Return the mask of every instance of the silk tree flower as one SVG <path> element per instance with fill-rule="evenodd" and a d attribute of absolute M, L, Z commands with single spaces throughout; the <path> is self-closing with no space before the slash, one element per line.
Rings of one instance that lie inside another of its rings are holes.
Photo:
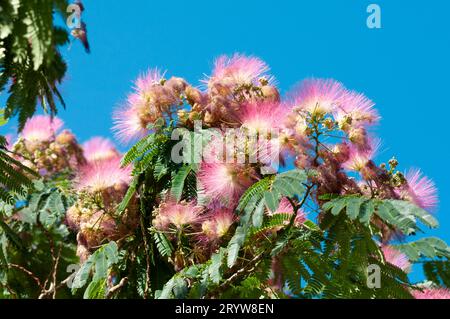
<path fill-rule="evenodd" d="M 426 210 L 434 210 L 438 203 L 437 189 L 433 181 L 427 177 L 423 175 L 421 171 L 417 169 L 411 169 L 406 175 L 406 179 L 407 183 L 399 188 L 396 192 L 399 197 L 405 200 L 407 200 Z"/>
<path fill-rule="evenodd" d="M 78 243 L 77 255 L 83 258 L 97 246 L 106 241 L 117 240 L 132 233 L 138 224 L 138 202 L 136 197 L 131 198 L 130 202 L 125 211 L 118 215 L 117 212 L 117 207 L 125 195 L 129 183 L 131 178 L 131 167 L 122 168 L 120 165 L 120 157 L 115 157 L 110 159 L 88 163 L 81 167 L 75 180 L 76 189 L 79 193 L 78 199 L 73 206 L 68 209 L 66 216 L 66 223 L 70 228 L 78 233 L 77 238 L 83 240 Z"/>
<path fill-rule="evenodd" d="M 240 120 L 242 126 L 246 128 L 255 133 L 260 132 L 268 133 L 270 130 L 283 128 L 286 117 L 287 112 L 280 103 L 263 101 L 264 102 L 253 102 L 245 104 L 242 109 L 240 114 L 238 116 Z"/>
<path fill-rule="evenodd" d="M 74 134 L 67 129 L 59 133 L 64 123 L 59 119 L 48 116 L 38 115 L 28 120 L 22 133 L 19 139 L 14 145 L 13 149 L 16 154 L 16 158 L 24 163 L 28 167 L 37 171 L 43 176 L 50 176 L 56 173 L 69 170 L 73 171 L 85 163 L 81 147 L 80 147 Z"/>
<path fill-rule="evenodd" d="M 222 208 L 212 211 L 204 216 L 204 220 L 201 227 L 202 229 L 201 242 L 215 242 L 219 240 L 226 235 L 233 224 L 237 220 L 236 216 L 233 211 L 227 208 Z"/>
<path fill-rule="evenodd" d="M 52 153 L 47 156 L 48 159 L 50 159 L 48 170 L 52 172 L 58 172 L 63 170 L 69 168 L 73 171 L 77 170 L 78 168 L 86 163 L 81 146 L 79 145 L 75 135 L 69 130 L 65 130 L 58 134 L 55 139 L 55 142 L 49 145 L 49 149 Z"/>
<path fill-rule="evenodd" d="M 250 157 L 252 161 L 263 165 L 261 168 L 261 172 L 263 175 L 276 173 L 279 169 L 279 167 L 285 163 L 285 155 L 288 155 L 290 151 L 290 145 L 283 140 L 284 136 L 271 136 L 267 138 L 259 135 L 256 148 L 252 150 L 251 148 L 249 151 Z"/>
<path fill-rule="evenodd" d="M 356 146 L 361 150 L 365 150 L 370 149 L 371 145 L 370 144 L 370 138 L 365 128 L 361 126 L 362 127 L 350 127 L 349 131 L 348 132 L 348 137 L 352 144 Z"/>
<path fill-rule="evenodd" d="M 412 293 L 415 299 L 450 299 L 450 291 L 449 289 L 441 288 L 428 288 L 423 291 L 423 292 L 415 290 Z"/>
<path fill-rule="evenodd" d="M 292 215 L 294 214 L 292 205 L 288 199 L 284 197 L 285 198 L 282 198 L 278 207 L 276 211 L 272 212 L 270 211 L 268 212 L 269 216 L 273 216 L 279 214 L 285 214 Z M 305 211 L 301 208 L 300 208 L 297 213 L 294 224 L 297 227 L 301 226 L 306 220 L 306 215 Z M 287 220 L 286 225 L 290 222 L 288 221 Z"/>
<path fill-rule="evenodd" d="M 203 162 L 198 173 L 198 180 L 205 195 L 211 199 L 217 199 L 223 203 L 235 203 L 244 192 L 254 181 L 253 177 L 254 173 L 253 169 L 240 164 L 230 163 L 207 163 Z"/>
<path fill-rule="evenodd" d="M 381 248 L 382 251 L 386 261 L 387 262 L 399 268 L 404 271 L 404 272 L 409 273 L 411 269 L 411 263 L 409 260 L 407 256 L 391 246 L 385 245 L 384 244 Z"/>
<path fill-rule="evenodd" d="M 109 212 L 104 210 L 98 210 L 87 216 L 85 216 L 79 226 L 79 232 L 77 236 L 78 245 L 84 247 L 77 249 L 77 255 L 81 257 L 87 252 L 94 249 L 102 243 L 122 238 L 132 233 L 137 226 L 138 221 L 136 211 L 132 215 L 128 213 L 120 216 L 116 216 Z"/>
<path fill-rule="evenodd" d="M 153 221 L 153 224 L 157 230 L 163 231 L 167 231 L 173 228 L 180 230 L 188 226 L 195 226 L 201 222 L 203 209 L 191 202 L 184 202 L 177 203 L 174 199 L 169 199 L 166 201 L 162 202 L 156 210 L 156 216 Z"/>
<path fill-rule="evenodd" d="M 63 121 L 56 117 L 53 118 L 49 116 L 43 115 L 34 116 L 26 122 L 21 134 L 24 139 L 29 142 L 42 142 L 54 140 L 57 133 L 62 127 L 64 125 Z"/>
<path fill-rule="evenodd" d="M 155 69 L 150 69 L 145 73 L 138 77 L 136 81 L 135 82 L 135 89 L 136 93 L 140 94 L 144 94 L 150 90 L 156 85 L 159 85 L 165 74 L 165 72 L 163 72 L 157 68 L 153 68 Z"/>
<path fill-rule="evenodd" d="M 347 91 L 341 83 L 330 79 L 307 79 L 302 82 L 288 94 L 289 103 L 293 106 L 293 111 L 305 111 L 313 115 L 322 115 L 335 112 L 338 108 L 345 100 Z"/>
<path fill-rule="evenodd" d="M 356 146 L 352 144 L 349 147 L 348 154 L 348 158 L 342 165 L 342 167 L 348 170 L 353 171 L 361 172 L 366 166 L 370 161 L 372 161 L 379 149 L 381 144 L 380 140 L 372 138 L 369 142 L 370 147 L 366 149 L 362 150 Z"/>
<path fill-rule="evenodd" d="M 112 158 L 120 157 L 120 154 L 111 141 L 107 139 L 100 137 L 95 137 L 84 143 L 82 147 L 84 152 L 84 156 L 88 162 L 108 160 Z"/>
<path fill-rule="evenodd" d="M 206 82 L 210 88 L 216 84 L 219 83 L 225 86 L 251 85 L 260 85 L 259 81 L 264 78 L 268 83 L 273 82 L 273 77 L 268 75 L 269 68 L 265 62 L 256 57 L 246 56 L 239 54 L 235 54 L 231 57 L 224 55 L 219 57 L 215 62 L 213 71 L 211 77 L 203 82 Z"/>
<path fill-rule="evenodd" d="M 116 220 L 112 216 L 108 214 L 103 211 L 97 211 L 88 219 L 80 224 L 80 233 L 82 233 L 85 239 L 87 248 L 90 249 L 96 246 L 101 245 L 105 241 L 116 240 L 120 237 L 119 234 L 119 229 Z"/>
<path fill-rule="evenodd" d="M 339 123 L 340 128 L 347 131 L 351 127 L 365 126 L 377 123 L 381 119 L 377 111 L 374 107 L 375 103 L 369 99 L 363 94 L 352 91 L 347 93 L 342 99 L 342 103 L 337 104 L 334 110 L 334 116 L 335 120 Z"/>
<path fill-rule="evenodd" d="M 114 158 L 104 161 L 97 161 L 86 165 L 80 169 L 80 170 L 76 187 L 79 191 L 83 190 L 94 193 L 105 190 L 112 187 L 118 188 L 122 188 L 127 185 L 128 185 L 131 179 L 131 172 L 132 168 L 129 166 L 122 168 L 120 164 L 120 158 Z"/>
<path fill-rule="evenodd" d="M 147 126 L 150 122 L 148 123 L 140 118 L 138 109 L 132 105 L 128 105 L 128 106 L 115 110 L 113 115 L 114 125 L 112 129 L 114 132 L 117 139 L 123 143 L 127 143 L 131 141 L 145 136 L 148 132 Z M 129 98 L 129 100 L 137 97 L 134 96 Z"/>
<path fill-rule="evenodd" d="M 55 138 L 57 133 L 64 125 L 63 121 L 56 117 L 53 118 L 49 116 L 45 115 L 36 115 L 29 119 L 25 124 L 20 136 L 21 136 L 24 141 L 24 145 L 28 152 L 32 153 L 41 148 L 42 148 L 44 143 L 48 143 L 53 142 Z"/>
<path fill-rule="evenodd" d="M 158 118 L 162 116 L 161 111 L 156 109 L 152 104 L 153 88 L 160 85 L 164 75 L 157 69 L 151 69 L 146 73 L 139 77 L 135 82 L 134 91 L 128 97 L 125 105 L 114 111 L 113 117 L 114 123 L 113 130 L 116 136 L 121 142 L 126 143 L 138 138 L 143 137 L 148 131 L 147 126 Z"/>

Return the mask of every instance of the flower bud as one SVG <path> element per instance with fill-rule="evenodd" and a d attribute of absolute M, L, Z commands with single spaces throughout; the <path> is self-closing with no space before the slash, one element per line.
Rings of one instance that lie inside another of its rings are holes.
<path fill-rule="evenodd" d="M 350 149 L 348 145 L 345 143 L 341 143 L 343 144 L 338 144 L 334 146 L 333 152 L 335 156 L 335 158 L 339 163 L 343 163 L 347 161 L 349 158 L 350 153 Z"/>
<path fill-rule="evenodd" d="M 177 77 L 173 77 L 166 81 L 164 85 L 175 92 L 180 93 L 185 90 L 186 86 L 187 88 L 187 83 L 184 79 Z"/>
<path fill-rule="evenodd" d="M 75 138 L 74 134 L 67 130 L 65 130 L 59 134 L 56 138 L 56 142 L 60 144 L 70 144 L 76 142 L 76 138 Z"/>
<path fill-rule="evenodd" d="M 349 133 L 349 138 L 351 142 L 358 146 L 363 147 L 367 145 L 367 134 L 365 129 L 360 127 L 358 128 L 352 128 Z"/>
<path fill-rule="evenodd" d="M 267 85 L 261 87 L 261 91 L 263 95 L 265 98 L 266 99 L 273 102 L 279 102 L 280 100 L 280 96 L 279 92 L 276 87 Z"/>
<path fill-rule="evenodd" d="M 186 97 L 190 105 L 191 104 L 193 106 L 196 104 L 201 105 L 203 101 L 203 96 L 200 90 L 191 86 L 187 86 L 185 90 Z"/>

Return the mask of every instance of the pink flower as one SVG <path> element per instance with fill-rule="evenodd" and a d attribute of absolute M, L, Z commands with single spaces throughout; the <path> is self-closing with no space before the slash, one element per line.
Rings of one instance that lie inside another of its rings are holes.
<path fill-rule="evenodd" d="M 111 187 L 121 187 L 125 185 L 128 185 L 131 179 L 131 172 L 132 168 L 129 166 L 121 169 L 120 158 L 112 158 L 104 161 L 97 161 L 86 165 L 81 168 L 78 176 L 77 189 L 80 190 L 86 190 L 92 192 L 102 191 Z"/>
<path fill-rule="evenodd" d="M 283 127 L 285 120 L 287 112 L 281 105 L 280 103 L 274 102 L 263 102 L 257 103 L 248 103 L 243 107 L 239 116 L 240 121 L 243 127 L 248 129 L 253 132 L 268 132 L 273 129 L 278 129 Z"/>
<path fill-rule="evenodd" d="M 422 292 L 417 290 L 412 292 L 413 295 L 415 299 L 450 299 L 450 290 L 443 288 L 429 288 L 427 289 L 426 289 Z"/>
<path fill-rule="evenodd" d="M 235 203 L 244 192 L 253 182 L 251 175 L 251 171 L 246 170 L 244 166 L 239 164 L 219 163 L 204 163 L 201 164 L 200 170 L 198 173 L 198 180 L 206 196 L 210 197 L 212 199 L 217 199 L 224 203 Z"/>
<path fill-rule="evenodd" d="M 161 89 L 160 84 L 163 76 L 158 69 L 152 69 L 138 78 L 135 82 L 134 92 L 128 96 L 126 105 L 116 110 L 113 115 L 114 124 L 113 129 L 117 138 L 123 143 L 127 143 L 131 141 L 145 136 L 148 132 L 147 126 L 161 116 L 161 112 L 152 107 L 152 102 L 155 98 L 155 94 L 154 90 L 158 87 Z"/>
<path fill-rule="evenodd" d="M 410 272 L 411 264 L 407 256 L 394 248 L 392 246 L 382 245 L 381 249 L 387 262 L 399 268 L 405 272 Z"/>
<path fill-rule="evenodd" d="M 348 159 L 342 165 L 345 169 L 353 171 L 361 171 L 366 165 L 369 162 L 374 158 L 381 144 L 380 139 L 370 139 L 369 144 L 370 146 L 366 149 L 362 150 L 356 146 L 352 144 L 349 146 L 349 150 Z"/>
<path fill-rule="evenodd" d="M 206 241 L 214 241 L 219 239 L 225 236 L 232 225 L 236 220 L 236 216 L 233 211 L 227 208 L 222 208 L 213 211 L 205 216 L 204 220 L 202 224 L 202 231 Z"/>
<path fill-rule="evenodd" d="M 282 198 L 278 207 L 276 211 L 272 212 L 269 212 L 269 215 L 274 216 L 272 215 L 281 214 L 286 214 L 290 215 L 294 214 L 292 205 L 288 199 L 284 197 L 285 198 Z M 303 224 L 306 220 L 306 214 L 304 210 L 300 208 L 295 219 L 295 226 L 299 226 Z M 285 223 L 288 224 L 288 222 Z"/>
<path fill-rule="evenodd" d="M 108 139 L 100 137 L 94 137 L 88 141 L 83 144 L 84 155 L 87 161 L 90 162 L 106 160 L 117 157 L 120 157 L 120 153 L 117 150 L 112 142 Z"/>
<path fill-rule="evenodd" d="M 339 82 L 329 79 L 307 79 L 300 83 L 289 95 L 292 104 L 295 110 L 308 112 L 312 114 L 318 114 L 322 115 L 328 113 L 332 113 L 344 102 L 347 92 L 344 86 Z"/>
<path fill-rule="evenodd" d="M 337 122 L 343 122 L 346 118 L 350 118 L 352 122 L 352 126 L 357 125 L 366 125 L 373 124 L 379 121 L 380 117 L 376 109 L 374 109 L 375 104 L 363 94 L 358 93 L 352 91 L 345 95 L 341 103 L 337 105 L 334 111 L 334 116 Z"/>
<path fill-rule="evenodd" d="M 427 210 L 431 210 L 435 209 L 438 203 L 437 189 L 433 181 L 426 177 L 422 175 L 421 171 L 417 169 L 411 169 L 406 175 L 407 184 L 403 186 L 397 192 L 400 198 L 410 201 L 420 207 Z"/>
<path fill-rule="evenodd" d="M 127 143 L 133 140 L 141 138 L 145 136 L 148 132 L 147 125 L 149 124 L 142 120 L 139 115 L 139 111 L 134 107 L 130 105 L 126 107 L 115 110 L 113 115 L 114 125 L 112 129 L 114 132 L 117 139 L 123 143 Z"/>
<path fill-rule="evenodd" d="M 138 77 L 138 78 L 135 82 L 135 89 L 137 93 L 144 94 L 154 86 L 159 85 L 161 81 L 164 76 L 165 72 L 161 72 L 158 68 L 153 68 L 155 69 L 150 69 L 145 73 Z"/>
<path fill-rule="evenodd" d="M 39 142 L 50 141 L 54 139 L 57 132 L 61 129 L 64 124 L 63 121 L 56 117 L 53 118 L 49 116 L 43 115 L 36 115 L 27 121 L 22 132 L 22 136 L 26 141 L 33 142 Z"/>
<path fill-rule="evenodd" d="M 181 229 L 186 226 L 193 226 L 201 221 L 202 216 L 201 216 L 203 209 L 190 202 L 184 202 L 178 203 L 174 200 L 170 199 L 160 204 L 157 210 L 158 213 L 156 217 L 153 222 L 154 226 L 159 230 L 166 231 L 173 227 L 177 229 Z"/>
<path fill-rule="evenodd" d="M 209 80 L 205 81 L 210 85 L 213 83 L 218 82 L 225 85 L 258 84 L 257 81 L 262 78 L 264 78 L 269 82 L 273 81 L 273 78 L 267 75 L 269 68 L 265 62 L 256 57 L 246 56 L 239 54 L 234 54 L 231 58 L 224 55 L 219 57 L 215 62 L 213 73 Z"/>

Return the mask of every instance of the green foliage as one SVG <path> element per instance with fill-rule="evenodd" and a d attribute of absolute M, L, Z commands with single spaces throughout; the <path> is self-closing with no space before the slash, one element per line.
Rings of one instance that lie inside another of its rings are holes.
<path fill-rule="evenodd" d="M 280 174 L 276 176 L 270 176 L 263 179 L 256 183 L 247 190 L 242 197 L 236 210 L 243 212 L 240 221 L 240 225 L 236 230 L 235 234 L 229 243 L 228 248 L 229 252 L 227 261 L 228 267 L 232 267 L 235 263 L 238 257 L 239 251 L 245 240 L 251 226 L 257 228 L 261 228 L 263 224 L 264 209 L 267 207 L 272 211 L 276 210 L 282 197 L 289 197 L 302 196 L 305 191 L 304 183 L 306 182 L 307 175 L 304 171 L 298 170 L 294 170 Z"/>
<path fill-rule="evenodd" d="M 153 234 L 153 239 L 155 243 L 159 253 L 164 257 L 168 257 L 171 256 L 174 250 L 173 246 L 167 238 L 165 234 L 161 233 L 155 231 Z"/>
<path fill-rule="evenodd" d="M 405 288 L 411 285 L 405 273 L 401 270 L 387 263 L 383 262 L 382 254 L 379 246 L 375 241 L 368 226 L 357 221 L 352 221 L 348 216 L 349 212 L 347 207 L 347 212 L 342 212 L 336 216 L 330 214 L 324 217 L 320 226 L 325 232 L 323 256 L 329 256 L 329 260 L 331 267 L 328 283 L 324 285 L 323 297 L 328 298 L 362 298 L 366 299 L 377 298 L 411 298 L 410 292 Z M 369 265 L 376 265 L 380 267 L 381 271 L 381 280 L 384 289 L 372 289 L 367 286 L 367 270 Z"/>
<path fill-rule="evenodd" d="M 172 179 L 172 184 L 170 194 L 178 201 L 180 201 L 183 195 L 183 191 L 185 190 L 185 186 L 188 187 L 187 191 L 190 191 L 191 196 L 195 196 L 196 185 L 191 185 L 195 179 L 188 179 L 191 174 L 195 177 L 195 173 L 196 165 L 194 164 L 186 164 L 179 169 L 174 175 Z"/>
<path fill-rule="evenodd" d="M 450 262 L 447 258 L 446 260 L 436 260 L 428 261 L 423 264 L 423 269 L 427 279 L 428 280 L 439 286 L 450 288 Z"/>
<path fill-rule="evenodd" d="M 53 272 L 56 271 L 56 279 L 58 283 L 70 275 L 67 271 L 69 265 L 78 264 L 78 258 L 75 253 L 74 239 L 64 224 L 65 213 L 73 201 L 67 185 L 64 181 L 35 181 L 32 189 L 32 193 L 22 200 L 22 205 L 18 208 L 8 205 L 0 205 L 0 245 L 0 296 L 7 298 L 29 298 L 46 297 L 54 293 L 50 290 L 52 282 Z M 17 267 L 12 265 L 18 265 L 23 269 L 32 270 L 34 274 L 40 281 L 41 286 L 38 286 L 35 280 Z M 57 292 L 57 296 L 66 297 L 70 295 L 68 287 L 63 284 Z"/>
<path fill-rule="evenodd" d="M 438 238 L 430 237 L 432 238 L 424 238 L 414 242 L 398 245 L 395 246 L 396 249 L 404 253 L 408 258 L 410 260 L 414 262 L 419 261 L 421 257 L 432 258 L 443 257 L 450 258 L 450 249 L 445 242 Z"/>
<path fill-rule="evenodd" d="M 9 155 L 6 149 L 6 139 L 0 135 L 0 201 L 3 201 L 11 205 L 14 203 L 17 196 L 25 196 L 28 188 L 32 186 L 31 178 L 37 175 L 34 171 L 25 166 L 20 162 Z"/>
<path fill-rule="evenodd" d="M 74 277 L 72 285 L 72 290 L 74 291 L 85 286 L 92 274 L 92 278 L 84 293 L 84 299 L 94 299 L 105 298 L 107 291 L 107 283 L 111 268 L 119 262 L 119 255 L 117 243 L 113 242 L 104 245 L 94 252 L 83 264 Z"/>
<path fill-rule="evenodd" d="M 375 216 L 379 217 L 382 220 L 388 225 L 399 230 L 406 235 L 410 235 L 420 230 L 417 224 L 418 220 L 430 228 L 434 228 L 438 227 L 438 222 L 430 213 L 408 202 L 397 200 L 390 200 L 370 199 L 365 197 L 349 196 L 335 198 L 325 203 L 322 207 L 324 211 L 330 211 L 332 215 L 337 216 L 345 209 L 346 213 L 351 220 L 356 220 L 368 226 Z"/>
<path fill-rule="evenodd" d="M 23 129 L 26 120 L 34 114 L 38 101 L 44 109 L 54 115 L 57 111 L 56 101 L 59 100 L 64 107 L 64 103 L 56 85 L 63 79 L 66 69 L 66 65 L 57 49 L 68 42 L 68 35 L 66 31 L 54 25 L 54 18 L 53 11 L 58 12 L 64 19 L 67 5 L 67 0 L 32 0 L 22 1 L 4 0 L 0 17 L 0 92 L 4 90 L 7 84 L 10 84 L 8 89 L 9 95 L 6 106 L 5 115 L 7 119 L 18 114 L 19 124 L 19 130 Z"/>

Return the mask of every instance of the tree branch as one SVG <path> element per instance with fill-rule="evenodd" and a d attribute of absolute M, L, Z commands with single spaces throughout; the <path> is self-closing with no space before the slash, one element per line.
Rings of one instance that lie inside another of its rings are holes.
<path fill-rule="evenodd" d="M 109 291 L 106 296 L 106 299 L 110 299 L 114 293 L 118 292 L 121 288 L 127 284 L 128 280 L 127 276 L 126 278 L 125 276 L 117 285 L 112 287 Z"/>

